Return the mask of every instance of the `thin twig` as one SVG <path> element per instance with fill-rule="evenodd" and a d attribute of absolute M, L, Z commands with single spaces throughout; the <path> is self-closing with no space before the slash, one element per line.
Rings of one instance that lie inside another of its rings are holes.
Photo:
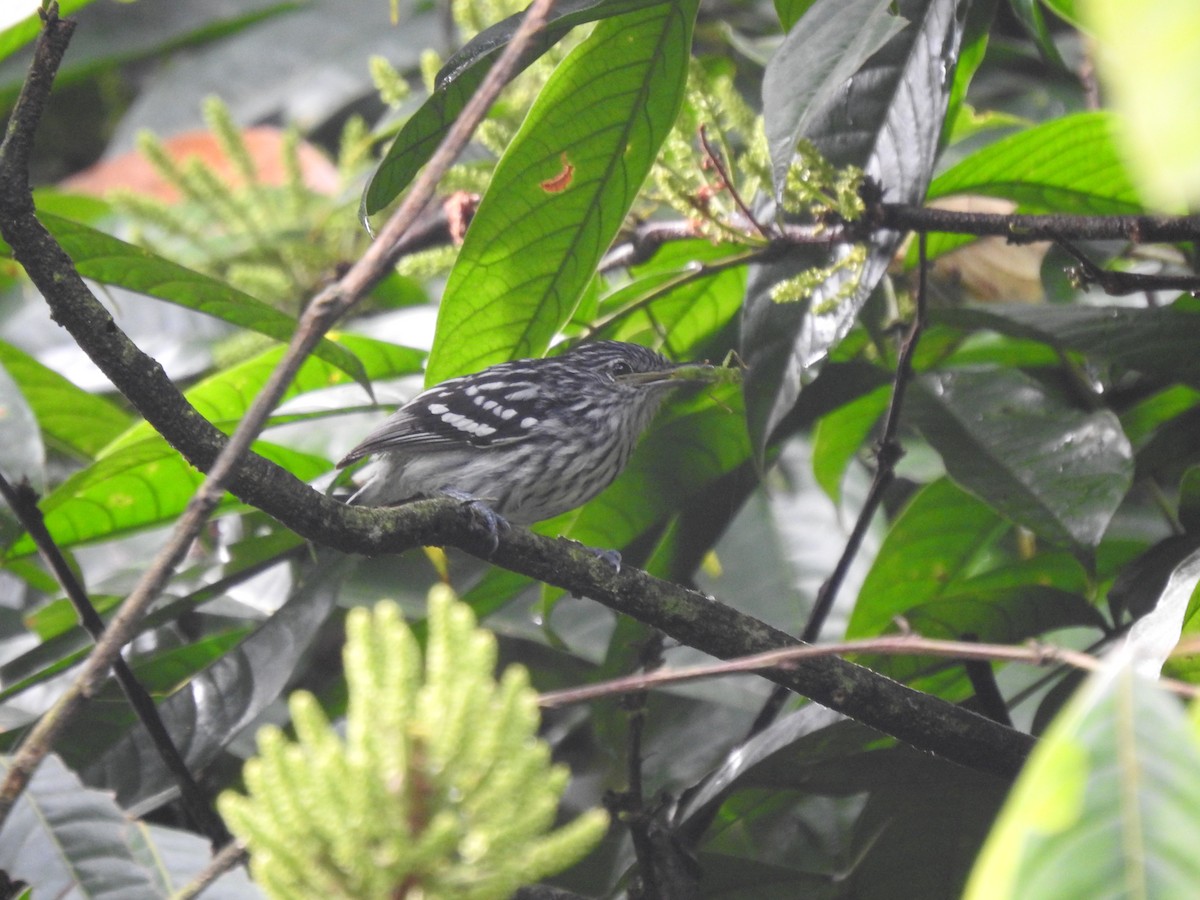
<path fill-rule="evenodd" d="M 1091 240 L 1126 240 L 1136 243 L 1163 243 L 1200 240 L 1200 216 L 1116 216 L 1032 215 L 974 213 L 900 204 L 882 203 L 868 209 L 863 222 L 871 228 L 881 227 L 899 231 L 922 233 L 950 233 L 1005 237 L 1011 243 L 1021 244 L 1068 239 Z"/>
<path fill-rule="evenodd" d="M 577 703 L 713 678 L 756 673 L 779 669 L 787 670 L 801 661 L 858 654 L 894 656 L 922 656 L 981 661 L 1023 663 L 1039 667 L 1064 664 L 1090 673 L 1103 667 L 1103 660 L 1084 652 L 1054 645 L 1033 642 L 1023 645 L 1011 645 L 934 639 L 908 634 L 813 645 L 796 646 L 717 663 L 699 665 L 682 669 L 664 669 L 579 687 L 546 692 L 539 695 L 539 706 L 544 709 L 559 708 Z M 1161 679 L 1156 683 L 1184 698 L 1200 698 L 1200 685 L 1169 679 Z"/>
<path fill-rule="evenodd" d="M 121 656 L 117 656 L 113 663 L 113 673 L 135 714 L 147 731 L 164 764 L 179 785 L 183 805 L 196 828 L 208 838 L 215 849 L 228 841 L 230 836 L 219 816 L 213 811 L 209 799 L 196 782 L 161 718 L 153 699 Z M 37 548 L 39 553 L 58 581 L 75 610 L 81 625 L 96 642 L 102 637 L 106 625 L 46 527 L 32 487 L 26 481 L 15 487 L 0 472 L 0 492 Z"/>
<path fill-rule="evenodd" d="M 905 393 L 912 378 L 912 362 L 926 318 L 927 265 L 926 234 L 918 233 L 919 259 L 914 317 L 899 351 L 891 397 L 876 455 L 877 464 L 875 473 L 862 506 L 837 564 L 818 590 L 811 612 L 800 639 L 806 643 L 814 643 L 818 638 L 853 561 L 856 557 L 877 511 L 894 478 L 895 467 L 904 452 L 897 438 Z M 747 734 L 746 740 L 763 730 L 777 717 L 789 693 L 777 687 L 764 704 Z"/>
<path fill-rule="evenodd" d="M 245 846 L 238 841 L 231 841 L 210 859 L 209 863 L 198 873 L 188 885 L 171 895 L 170 900 L 191 900 L 200 895 L 218 879 L 227 872 L 246 861 L 248 856 Z"/>
<path fill-rule="evenodd" d="M 601 332 L 614 322 L 638 310 L 642 309 L 671 292 L 705 277 L 709 277 L 731 269 L 740 267 L 763 259 L 767 252 L 765 248 L 745 251 L 720 260 L 706 263 L 695 263 L 657 287 L 623 307 L 599 319 L 585 328 L 582 333 L 583 339 L 588 339 Z"/>
<path fill-rule="evenodd" d="M 874 515 L 894 477 L 896 465 L 904 454 L 898 436 L 904 399 L 913 375 L 913 359 L 925 324 L 927 303 L 927 268 L 926 235 L 918 234 L 919 263 L 914 315 L 898 356 L 891 397 L 876 455 L 877 468 L 862 509 L 837 565 L 819 590 L 801 639 L 808 644 L 817 640 L 851 564 L 858 553 Z"/>
<path fill-rule="evenodd" d="M 770 240 L 777 236 L 775 232 L 764 226 L 756 217 L 750 207 L 741 196 L 729 173 L 719 155 L 713 148 L 708 140 L 705 126 L 701 125 L 698 132 L 700 142 L 705 154 L 721 180 L 722 185 L 729 193 L 734 202 L 742 214 L 764 239 Z"/>
<path fill-rule="evenodd" d="M 1200 277 L 1193 275 L 1165 275 L 1104 270 L 1072 242 L 1064 238 L 1059 238 L 1056 243 L 1080 263 L 1079 268 L 1068 270 L 1073 272 L 1079 287 L 1084 288 L 1094 284 L 1110 295 L 1123 295 L 1160 290 L 1200 291 Z M 1148 306 L 1151 298 L 1147 297 Z"/>

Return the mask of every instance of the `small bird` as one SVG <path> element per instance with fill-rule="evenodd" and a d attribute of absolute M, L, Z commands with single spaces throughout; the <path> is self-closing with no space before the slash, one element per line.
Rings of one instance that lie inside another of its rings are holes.
<path fill-rule="evenodd" d="M 478 373 L 449 379 L 419 394 L 386 419 L 337 464 L 341 469 L 371 455 L 378 457 L 365 483 L 349 502 L 364 505 L 388 505 L 441 492 L 481 506 L 494 536 L 496 523 L 530 524 L 581 506 L 608 486 L 624 468 L 639 438 L 668 394 L 676 387 L 703 381 L 704 366 L 688 366 L 686 372 L 658 353 L 639 345 L 613 341 L 584 343 L 554 358 L 520 360 L 494 365 Z"/>

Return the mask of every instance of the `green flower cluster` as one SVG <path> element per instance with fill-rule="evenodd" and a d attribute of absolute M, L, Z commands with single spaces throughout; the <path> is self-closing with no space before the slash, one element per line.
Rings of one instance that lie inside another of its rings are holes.
<path fill-rule="evenodd" d="M 258 735 L 260 756 L 247 762 L 244 779 L 250 796 L 224 793 L 218 805 L 234 834 L 249 846 L 252 876 L 274 898 L 503 898 L 523 885 L 564 869 L 583 857 L 602 837 L 609 821 L 603 810 L 591 810 L 560 829 L 550 831 L 569 772 L 550 763 L 550 748 L 536 737 L 540 716 L 526 670 L 510 665 L 497 684 L 493 676 L 497 654 L 495 636 L 477 628 L 472 611 L 443 586 L 430 592 L 426 657 L 393 602 L 349 613 L 344 656 L 349 698 L 344 740 L 334 729 L 311 694 L 298 691 L 289 701 L 298 740 L 291 743 L 278 728 L 267 726 Z"/>

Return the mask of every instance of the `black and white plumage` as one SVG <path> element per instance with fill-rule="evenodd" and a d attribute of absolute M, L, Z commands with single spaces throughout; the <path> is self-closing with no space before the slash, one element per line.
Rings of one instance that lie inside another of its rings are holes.
<path fill-rule="evenodd" d="M 475 498 L 506 520 L 520 524 L 536 522 L 582 505 L 610 484 L 625 466 L 637 441 L 672 388 L 689 382 L 672 374 L 677 367 L 655 351 L 635 344 L 607 341 L 581 345 L 555 358 L 519 360 L 492 366 L 476 374 L 452 378 L 419 394 L 384 421 L 338 463 L 339 469 L 371 455 L 379 457 L 366 482 L 350 502 L 368 505 L 389 505 L 442 491 Z"/>

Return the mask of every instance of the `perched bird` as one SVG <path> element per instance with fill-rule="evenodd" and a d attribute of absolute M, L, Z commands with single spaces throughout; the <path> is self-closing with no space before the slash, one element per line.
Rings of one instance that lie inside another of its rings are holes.
<path fill-rule="evenodd" d="M 485 505 L 485 512 L 512 523 L 528 524 L 563 513 L 588 501 L 611 483 L 626 465 L 637 441 L 672 388 L 704 379 L 701 374 L 706 367 L 690 366 L 686 372 L 646 346 L 604 340 L 583 344 L 553 358 L 519 360 L 491 366 L 476 374 L 452 378 L 421 393 L 391 415 L 338 463 L 339 469 L 371 455 L 379 457 L 364 484 L 349 502 L 365 505 L 387 505 L 440 492 Z M 495 517 L 488 519 L 494 533 Z"/>

